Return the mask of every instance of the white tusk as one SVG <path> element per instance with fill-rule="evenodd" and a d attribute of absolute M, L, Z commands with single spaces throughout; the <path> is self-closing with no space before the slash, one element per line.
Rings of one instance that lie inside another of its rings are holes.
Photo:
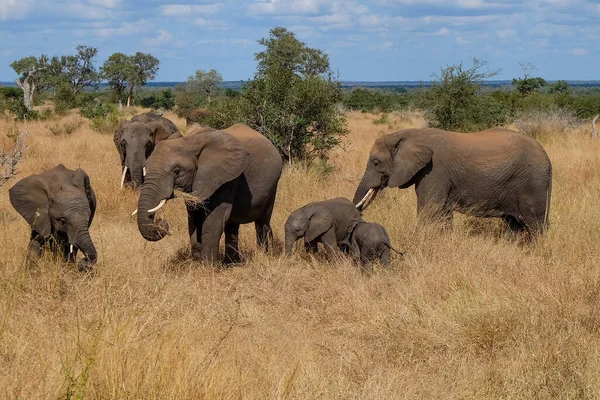
<path fill-rule="evenodd" d="M 146 167 L 143 167 L 143 175 L 145 178 L 146 174 Z"/>
<path fill-rule="evenodd" d="M 71 243 L 70 248 L 70 253 L 73 254 L 73 246 Z"/>
<path fill-rule="evenodd" d="M 138 213 L 138 209 L 134 210 L 134 212 L 130 215 L 132 216 L 136 215 Z"/>
<path fill-rule="evenodd" d="M 123 170 L 121 179 L 120 183 L 120 187 L 123 188 L 124 181 L 126 176 L 126 173 L 128 168 L 126 165 Z"/>
<path fill-rule="evenodd" d="M 357 209 L 361 209 L 360 208 L 369 198 L 373 193 L 376 190 L 373 188 L 371 188 L 366 194 L 363 198 L 356 206 Z"/>
<path fill-rule="evenodd" d="M 148 213 L 152 213 L 157 211 L 158 210 L 162 207 L 163 207 L 166 202 L 166 199 L 163 199 L 155 208 L 148 210 Z"/>

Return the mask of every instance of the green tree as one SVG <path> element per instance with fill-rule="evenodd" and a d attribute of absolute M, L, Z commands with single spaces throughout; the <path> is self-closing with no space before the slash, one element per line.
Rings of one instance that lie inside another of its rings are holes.
<path fill-rule="evenodd" d="M 347 132 L 345 117 L 337 108 L 337 104 L 341 99 L 341 85 L 330 69 L 328 56 L 320 50 L 311 48 L 296 38 L 293 32 L 281 27 L 276 27 L 269 32 L 269 37 L 257 41 L 266 48 L 255 55 L 258 65 L 255 78 L 246 84 L 241 95 L 244 100 L 244 111 L 246 122 L 269 138 L 287 159 L 312 159 L 316 157 L 326 159 L 328 152 L 339 143 L 339 138 Z"/>
<path fill-rule="evenodd" d="M 102 76 L 96 69 L 94 65 L 94 58 L 97 54 L 98 50 L 94 47 L 90 47 L 82 45 L 78 45 L 76 48 L 76 55 L 63 56 L 61 62 L 63 66 L 64 76 L 69 83 L 74 97 L 77 97 L 81 90 L 87 87 L 92 87 L 97 88 Z"/>
<path fill-rule="evenodd" d="M 150 54 L 138 52 L 134 55 L 129 57 L 129 65 L 126 69 L 126 81 L 129 89 L 127 101 L 127 106 L 129 107 L 134 96 L 135 89 L 146 85 L 148 81 L 154 79 L 159 68 L 159 60 Z"/>
<path fill-rule="evenodd" d="M 572 91 L 570 87 L 566 81 L 564 80 L 558 80 L 555 84 L 550 86 L 549 91 L 549 93 L 554 94 L 564 94 L 568 95 L 572 93 Z"/>
<path fill-rule="evenodd" d="M 538 70 L 535 66 L 530 63 L 520 63 L 521 68 L 524 74 L 523 78 L 513 78 L 512 83 L 515 87 L 518 93 L 523 96 L 527 96 L 533 93 L 538 91 L 541 87 L 547 86 L 547 82 L 543 78 L 539 77 L 532 77 L 530 76 L 533 71 Z"/>
<path fill-rule="evenodd" d="M 211 101 L 211 96 L 218 90 L 219 86 L 223 81 L 223 79 L 220 73 L 214 69 L 209 70 L 211 71 L 197 70 L 194 75 L 190 76 L 186 84 L 186 90 L 207 98 L 209 104 Z"/>
<path fill-rule="evenodd" d="M 122 53 L 114 53 L 105 61 L 100 70 L 102 75 L 108 82 L 109 87 L 112 88 L 115 93 L 117 100 L 120 105 L 127 86 L 127 77 L 129 73 L 128 70 L 131 68 L 130 57 Z"/>
<path fill-rule="evenodd" d="M 500 71 L 481 71 L 488 64 L 475 58 L 470 68 L 464 68 L 462 63 L 441 68 L 440 74 L 435 76 L 435 80 L 431 88 L 422 92 L 420 101 L 420 105 L 425 111 L 425 116 L 430 126 L 446 130 L 469 131 L 482 129 L 501 124 L 505 119 L 505 113 L 500 103 L 492 95 L 482 95 L 480 90 L 484 79 L 496 76 Z"/>

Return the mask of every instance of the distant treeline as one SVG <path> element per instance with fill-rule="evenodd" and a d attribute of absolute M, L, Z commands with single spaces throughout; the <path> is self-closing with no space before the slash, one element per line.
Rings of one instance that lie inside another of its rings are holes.
<path fill-rule="evenodd" d="M 342 89 L 350 89 L 358 87 L 374 89 L 387 89 L 408 88 L 429 87 L 433 85 L 433 81 L 392 81 L 386 82 L 364 81 L 340 81 Z M 157 82 L 148 82 L 145 86 L 153 88 L 172 88 L 186 84 L 186 82 L 170 81 Z M 570 87 L 600 87 L 600 81 L 567 80 Z M 511 86 L 511 80 L 489 80 L 483 82 L 483 87 L 490 87 L 494 88 L 507 87 Z M 244 81 L 224 81 L 218 86 L 225 89 L 241 90 Z M 16 86 L 15 82 L 10 82 L 0 82 L 0 86 Z M 102 82 L 98 85 L 100 89 L 109 89 L 107 82 Z M 551 85 L 558 81 L 546 81 Z"/>

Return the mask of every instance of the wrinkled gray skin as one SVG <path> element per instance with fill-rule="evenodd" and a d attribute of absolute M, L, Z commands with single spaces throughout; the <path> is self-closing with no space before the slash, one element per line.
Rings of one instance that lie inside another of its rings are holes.
<path fill-rule="evenodd" d="M 334 254 L 336 248 L 340 246 L 348 234 L 348 230 L 352 221 L 356 219 L 360 219 L 360 214 L 352 202 L 347 199 L 341 197 L 318 202 L 310 203 L 301 208 L 296 210 L 290 214 L 285 224 L 285 247 L 286 255 L 291 256 L 293 244 L 300 238 L 304 238 L 305 243 L 305 247 L 308 252 L 315 253 L 318 249 L 318 242 L 323 243 L 329 255 Z"/>
<path fill-rule="evenodd" d="M 75 262 L 78 250 L 82 251 L 87 258 L 79 261 L 78 266 L 80 270 L 88 269 L 97 259 L 97 253 L 88 229 L 92 222 L 96 207 L 96 199 L 87 174 L 81 169 L 73 171 L 60 164 L 59 165 L 38 175 L 32 175 L 17 182 L 9 191 L 10 202 L 20 215 L 25 219 L 32 229 L 31 233 L 27 260 L 28 264 L 39 256 L 44 249 L 48 248 L 52 251 L 61 255 L 66 261 Z M 73 245 L 73 253 L 70 253 L 70 245 Z"/>
<path fill-rule="evenodd" d="M 158 143 L 166 139 L 183 137 L 173 122 L 159 115 L 149 113 L 134 116 L 130 121 L 122 121 L 117 127 L 114 134 L 114 142 L 120 156 L 122 166 L 121 172 L 127 166 L 127 170 L 124 180 L 128 185 L 134 188 L 141 186 L 144 180 L 143 169 L 146 165 L 147 159 L 150 155 Z"/>
<path fill-rule="evenodd" d="M 524 232 L 529 236 L 544 232 L 547 227 L 550 207 L 552 172 L 551 162 L 541 145 L 530 137 L 506 129 L 492 129 L 470 134 L 451 132 L 435 129 L 410 129 L 399 131 L 377 139 L 371 150 L 365 173 L 355 193 L 354 202 L 361 211 L 367 208 L 378 192 L 386 187 L 406 188 L 414 185 L 417 197 L 417 213 L 426 220 L 441 220 L 451 225 L 453 210 L 479 217 L 499 217 L 505 220 L 513 232 Z M 366 200 L 369 189 L 374 189 L 372 199 Z"/>
<path fill-rule="evenodd" d="M 225 264 L 239 263 L 238 234 L 240 224 L 255 223 L 258 246 L 266 249 L 273 238 L 270 221 L 276 196 L 277 186 L 282 170 L 282 160 L 277 150 L 267 138 L 243 124 L 237 124 L 222 131 L 206 128 L 195 130 L 191 134 L 181 138 L 163 141 L 157 145 L 147 163 L 147 175 L 139 198 L 137 219 L 139 231 L 146 240 L 153 241 L 161 240 L 168 233 L 168 224 L 162 220 L 155 221 L 155 212 L 150 212 L 163 200 L 172 198 L 175 190 L 193 194 L 195 201 L 186 201 L 188 214 L 188 225 L 193 258 L 212 263 L 217 261 L 220 238 L 225 231 Z"/>
<path fill-rule="evenodd" d="M 369 223 L 362 220 L 353 220 L 348 231 L 348 236 L 344 244 L 347 246 L 352 257 L 359 262 L 364 270 L 371 270 L 370 263 L 376 260 L 380 261 L 382 265 L 389 266 L 390 262 L 390 253 L 392 249 L 389 237 L 384 227 L 377 223 Z M 403 254 L 395 250 L 393 250 L 401 255 Z"/>

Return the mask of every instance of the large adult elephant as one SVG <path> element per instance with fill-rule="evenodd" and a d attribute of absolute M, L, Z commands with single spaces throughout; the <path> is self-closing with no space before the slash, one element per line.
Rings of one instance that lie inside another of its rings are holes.
<path fill-rule="evenodd" d="M 46 248 L 61 255 L 65 260 L 75 262 L 78 249 L 82 250 L 86 257 L 78 263 L 80 271 L 86 269 L 97 260 L 97 253 L 89 233 L 89 227 L 92 222 L 96 207 L 96 198 L 88 176 L 82 169 L 72 170 L 68 169 L 61 164 L 37 175 L 32 175 L 17 182 L 9 191 L 9 198 L 12 205 L 31 227 L 31 231 L 27 261 L 37 258 Z"/>
<path fill-rule="evenodd" d="M 114 134 L 114 141 L 120 156 L 122 167 L 121 187 L 128 181 L 132 187 L 139 187 L 143 183 L 146 170 L 146 161 L 158 143 L 169 138 L 177 138 L 182 136 L 175 124 L 171 121 L 159 115 L 149 113 L 134 116 L 130 121 L 122 121 L 117 127 Z"/>
<path fill-rule="evenodd" d="M 418 214 L 429 219 L 443 219 L 450 222 L 454 211 L 481 217 L 499 217 L 504 219 L 512 230 L 529 232 L 535 234 L 544 231 L 548 224 L 550 205 L 552 177 L 551 162 L 541 145 L 532 138 L 513 131 L 502 129 L 493 129 L 469 134 L 445 131 L 437 129 L 407 129 L 378 138 L 371 150 L 365 173 L 356 191 L 353 202 L 360 211 L 366 209 L 380 190 L 386 187 L 406 188 L 415 185 Z"/>
<path fill-rule="evenodd" d="M 191 193 L 195 199 L 187 202 L 189 232 L 193 258 L 214 263 L 217 259 L 220 238 L 225 231 L 225 263 L 236 263 L 240 261 L 238 246 L 238 233 L 240 224 L 255 222 L 258 245 L 267 247 L 272 237 L 270 222 L 276 195 L 277 186 L 282 170 L 282 160 L 277 150 L 267 138 L 245 125 L 238 124 L 221 131 L 208 128 L 196 130 L 186 137 L 164 141 L 158 144 L 147 162 L 147 175 L 139 197 L 137 219 L 139 231 L 146 240 L 155 241 L 162 239 L 168 233 L 168 224 L 163 220 L 154 221 L 155 212 L 174 196 L 174 190 Z"/>

